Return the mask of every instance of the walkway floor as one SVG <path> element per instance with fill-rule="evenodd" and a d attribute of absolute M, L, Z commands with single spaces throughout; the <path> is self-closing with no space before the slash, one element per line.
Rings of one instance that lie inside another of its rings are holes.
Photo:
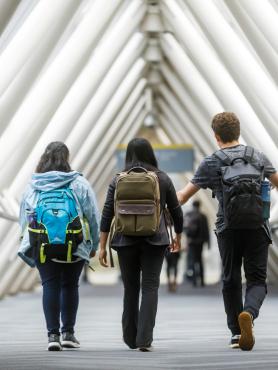
<path fill-rule="evenodd" d="M 0 325 L 1 331 L 0 338 L 0 370 L 13 370 L 24 369 L 33 370 L 66 369 L 116 370 L 185 369 L 197 370 L 209 369 L 218 370 L 251 369 L 255 370 L 278 369 L 278 295 L 269 295 L 263 307 L 260 318 L 256 323 L 255 331 L 256 335 L 256 346 L 252 352 L 243 352 L 239 350 L 232 350 L 228 348 L 229 333 L 226 328 L 222 301 L 219 287 L 193 290 L 181 288 L 177 295 L 168 294 L 165 287 L 161 288 L 160 300 L 154 344 L 156 352 L 144 353 L 130 350 L 121 342 L 121 331 L 120 320 L 121 314 L 122 292 L 121 287 L 102 287 L 82 286 L 77 335 L 83 347 L 79 350 L 67 350 L 55 353 L 46 351 L 46 339 L 42 314 L 40 292 L 29 294 L 22 294 L 16 297 L 11 297 L 0 302 Z"/>

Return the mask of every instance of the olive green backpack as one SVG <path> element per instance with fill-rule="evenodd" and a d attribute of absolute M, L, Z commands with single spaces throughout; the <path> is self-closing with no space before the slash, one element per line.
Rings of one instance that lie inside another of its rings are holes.
<path fill-rule="evenodd" d="M 120 173 L 117 179 L 114 199 L 115 221 L 114 230 L 118 233 L 131 236 L 150 236 L 155 234 L 159 230 L 160 218 L 160 194 L 158 177 L 155 172 L 149 171 L 141 167 L 134 167 L 128 171 Z M 142 172 L 137 172 L 133 170 L 140 168 Z"/>

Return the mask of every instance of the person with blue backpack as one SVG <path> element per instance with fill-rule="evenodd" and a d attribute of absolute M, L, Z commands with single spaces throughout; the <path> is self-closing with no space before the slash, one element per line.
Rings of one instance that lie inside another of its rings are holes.
<path fill-rule="evenodd" d="M 43 307 L 48 333 L 48 351 L 59 351 L 65 348 L 79 348 L 80 344 L 74 334 L 74 329 L 79 301 L 79 295 L 78 290 L 79 278 L 85 263 L 89 263 L 90 257 L 94 257 L 99 241 L 99 213 L 94 193 L 88 181 L 78 172 L 72 170 L 69 164 L 69 150 L 63 142 L 52 142 L 47 146 L 23 195 L 20 210 L 20 223 L 22 230 L 22 239 L 18 254 L 24 261 L 32 267 L 37 267 L 41 278 L 43 289 Z M 62 333 L 62 340 L 59 339 Z"/>

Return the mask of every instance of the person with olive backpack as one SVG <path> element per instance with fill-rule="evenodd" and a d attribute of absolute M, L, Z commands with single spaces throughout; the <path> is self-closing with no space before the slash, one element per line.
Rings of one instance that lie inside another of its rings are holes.
<path fill-rule="evenodd" d="M 165 211 L 166 205 L 172 218 L 176 235 L 176 243 L 171 245 L 171 252 L 178 252 L 180 248 L 180 241 L 183 228 L 183 216 L 173 184 L 167 174 L 158 169 L 157 161 L 150 143 L 146 139 L 136 138 L 129 142 L 126 153 L 125 168 L 123 172 L 115 176 L 110 184 L 102 214 L 99 258 L 101 265 L 107 267 L 107 256 L 106 245 L 113 218 L 115 217 L 111 231 L 111 247 L 117 251 L 124 288 L 124 306 L 122 318 L 123 340 L 131 349 L 139 349 L 143 351 L 152 351 L 153 332 L 157 310 L 159 281 L 165 252 L 170 244 L 167 228 L 169 216 Z M 142 300 L 139 308 L 140 288 L 142 292 Z"/>

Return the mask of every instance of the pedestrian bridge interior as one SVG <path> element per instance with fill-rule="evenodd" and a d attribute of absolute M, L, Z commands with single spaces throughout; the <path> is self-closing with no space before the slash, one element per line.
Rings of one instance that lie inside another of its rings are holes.
<path fill-rule="evenodd" d="M 0 237 L 0 297 L 34 289 L 38 281 L 37 273 L 25 265 L 17 256 L 20 232 L 17 222 L 21 195 L 41 154 L 48 143 L 57 140 L 64 141 L 70 150 L 72 168 L 82 172 L 95 189 L 101 210 L 109 181 L 115 172 L 115 151 L 119 144 L 126 144 L 132 138 L 141 134 L 160 144 L 192 144 L 195 152 L 195 168 L 203 158 L 217 149 L 210 126 L 212 116 L 223 111 L 234 111 L 241 120 L 241 142 L 255 147 L 264 152 L 276 167 L 278 167 L 278 88 L 278 0 L 205 0 L 175 0 L 63 0 L 50 2 L 45 0 L 0 0 L 0 6 L 0 129 Z M 269 281 L 276 282 L 278 275 L 278 192 L 272 190 L 271 223 L 274 239 L 269 258 Z M 212 226 L 215 218 L 216 203 L 208 190 L 198 194 Z M 184 186 L 193 173 L 186 173 L 173 176 L 177 187 Z"/>

